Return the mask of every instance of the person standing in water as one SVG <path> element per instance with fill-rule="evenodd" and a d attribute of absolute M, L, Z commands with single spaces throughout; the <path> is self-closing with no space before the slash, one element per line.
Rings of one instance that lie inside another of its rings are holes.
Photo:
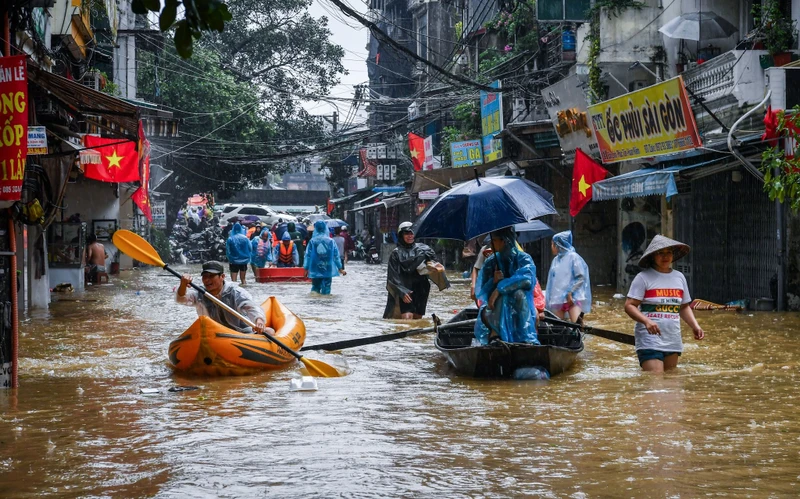
<path fill-rule="evenodd" d="M 383 319 L 421 319 L 425 314 L 430 288 L 429 280 L 434 280 L 440 291 L 450 286 L 444 273 L 444 267 L 435 261 L 436 254 L 429 246 L 415 241 L 411 222 L 402 222 L 398 228 L 398 244 L 391 254 L 388 262 L 387 283 L 388 297 Z"/>
<path fill-rule="evenodd" d="M 554 235 L 552 240 L 551 247 L 554 256 L 548 276 L 546 299 L 546 308 L 560 318 L 567 318 L 574 322 L 578 320 L 582 312 L 588 314 L 591 310 L 591 291 L 588 266 L 572 245 L 572 231 L 565 231 Z"/>
<path fill-rule="evenodd" d="M 313 235 L 308 244 L 303 265 L 305 277 L 310 277 L 312 281 L 312 291 L 324 295 L 330 295 L 332 278 L 340 274 L 346 275 L 336 244 L 330 237 L 327 225 L 324 221 L 319 220 L 314 223 L 314 230 Z"/>
<path fill-rule="evenodd" d="M 680 324 L 681 318 L 690 326 L 696 340 L 702 340 L 705 335 L 698 323 L 690 306 L 691 298 L 685 276 L 680 272 L 671 268 L 671 263 L 685 256 L 690 252 L 689 246 L 661 235 L 656 235 L 639 261 L 639 266 L 645 269 L 636 276 L 630 286 L 625 306 L 625 313 L 635 321 L 635 346 L 640 365 L 644 371 L 660 373 L 676 367 L 683 348 Z"/>

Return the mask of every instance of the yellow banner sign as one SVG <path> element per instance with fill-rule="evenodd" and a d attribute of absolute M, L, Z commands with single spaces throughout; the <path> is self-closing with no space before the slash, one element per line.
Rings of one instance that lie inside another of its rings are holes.
<path fill-rule="evenodd" d="M 682 78 L 678 77 L 589 107 L 591 125 L 598 143 L 603 163 L 612 163 L 625 160 L 669 154 L 692 149 L 702 146 L 695 121 Z"/>

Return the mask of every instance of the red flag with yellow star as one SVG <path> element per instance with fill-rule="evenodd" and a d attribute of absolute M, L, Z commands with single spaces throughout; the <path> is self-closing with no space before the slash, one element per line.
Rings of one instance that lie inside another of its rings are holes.
<path fill-rule="evenodd" d="M 413 133 L 409 133 L 408 136 L 409 150 L 413 165 L 414 171 L 419 171 L 423 169 L 425 159 L 424 150 L 424 138 Z"/>
<path fill-rule="evenodd" d="M 105 138 L 87 135 L 83 138 L 85 146 L 93 149 L 99 153 L 101 158 L 101 164 L 84 164 L 84 175 L 89 178 L 105 182 L 130 182 L 140 180 L 139 165 L 139 158 L 136 148 L 136 143 L 132 141 L 125 141 L 121 139 Z"/>
<path fill-rule="evenodd" d="M 141 121 L 139 127 L 139 153 L 141 169 L 141 185 L 137 191 L 131 196 L 132 201 L 138 206 L 148 221 L 153 222 L 149 190 L 150 164 L 150 143 L 145 136 Z"/>
<path fill-rule="evenodd" d="M 572 188 L 570 202 L 570 215 L 574 217 L 578 214 L 585 205 L 592 197 L 592 184 L 600 180 L 605 179 L 609 172 L 594 161 L 579 148 L 577 148 L 573 172 Z"/>

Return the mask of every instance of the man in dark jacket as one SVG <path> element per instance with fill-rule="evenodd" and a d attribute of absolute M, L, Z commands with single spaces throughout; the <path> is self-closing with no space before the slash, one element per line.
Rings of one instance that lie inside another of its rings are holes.
<path fill-rule="evenodd" d="M 393 251 L 388 262 L 387 285 L 388 297 L 384 315 L 384 319 L 419 319 L 424 317 L 430 289 L 429 278 L 435 281 L 440 290 L 450 287 L 444 274 L 444 269 L 439 263 L 435 262 L 435 253 L 430 247 L 424 244 L 415 242 L 411 222 L 402 222 L 398 229 L 398 245 Z"/>
<path fill-rule="evenodd" d="M 289 222 L 287 225 L 287 230 L 298 251 L 299 266 L 303 266 L 305 249 L 304 243 L 305 241 L 305 235 L 301 231 L 297 230 L 295 222 Z"/>

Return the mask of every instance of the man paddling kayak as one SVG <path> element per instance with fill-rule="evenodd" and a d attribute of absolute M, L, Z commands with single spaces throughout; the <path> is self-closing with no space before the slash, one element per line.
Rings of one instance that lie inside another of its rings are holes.
<path fill-rule="evenodd" d="M 210 300 L 193 289 L 188 289 L 193 277 L 186 274 L 182 276 L 176 295 L 176 301 L 182 304 L 195 307 L 199 316 L 207 316 L 219 324 L 243 333 L 261 333 L 265 331 L 274 335 L 272 328 L 265 328 L 266 318 L 263 310 L 246 290 L 229 282 L 225 281 L 224 268 L 220 262 L 210 261 L 203 264 L 201 277 L 206 291 L 256 324 L 255 331 L 238 318 L 223 310 Z"/>

